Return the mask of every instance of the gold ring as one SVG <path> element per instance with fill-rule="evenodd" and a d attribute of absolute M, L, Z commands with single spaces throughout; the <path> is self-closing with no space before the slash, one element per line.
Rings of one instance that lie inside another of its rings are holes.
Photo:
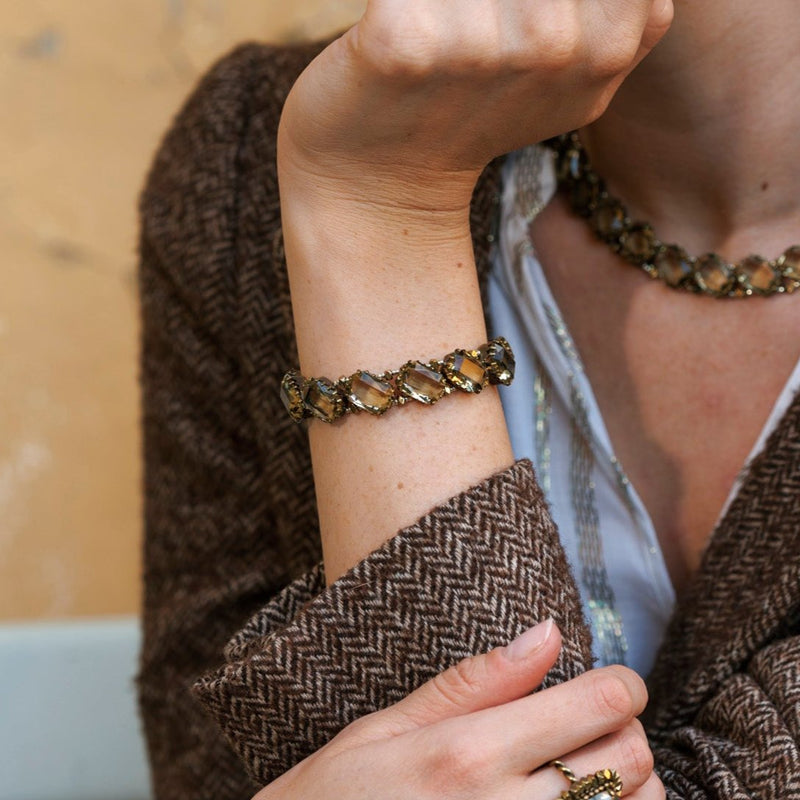
<path fill-rule="evenodd" d="M 604 769 L 590 775 L 577 779 L 573 771 L 560 760 L 550 761 L 550 766 L 556 768 L 570 782 L 570 788 L 566 790 L 559 796 L 558 800 L 613 800 L 621 797 L 622 789 L 622 782 L 617 772 L 610 769 Z"/>

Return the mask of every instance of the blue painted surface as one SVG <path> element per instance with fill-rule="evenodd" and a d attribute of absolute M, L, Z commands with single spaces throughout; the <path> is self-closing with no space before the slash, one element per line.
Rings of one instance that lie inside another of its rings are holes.
<path fill-rule="evenodd" d="M 137 716 L 133 681 L 140 639 L 138 620 L 128 617 L 55 623 L 0 625 L 0 800 L 147 800 L 150 796 L 144 750 Z"/>

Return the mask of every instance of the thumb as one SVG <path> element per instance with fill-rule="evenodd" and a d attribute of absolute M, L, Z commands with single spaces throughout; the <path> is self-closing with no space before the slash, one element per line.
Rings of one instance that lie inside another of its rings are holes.
<path fill-rule="evenodd" d="M 377 713 L 374 720 L 387 732 L 397 735 L 450 718 L 510 702 L 530 694 L 539 686 L 557 658 L 561 644 L 560 633 L 551 618 L 526 631 L 506 646 L 493 649 L 487 653 L 465 659 L 436 676 L 396 704 Z"/>

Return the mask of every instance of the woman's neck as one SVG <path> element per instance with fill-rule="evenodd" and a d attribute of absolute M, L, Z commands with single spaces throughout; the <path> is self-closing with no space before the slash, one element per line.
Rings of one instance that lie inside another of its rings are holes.
<path fill-rule="evenodd" d="M 800 32 L 800 19 L 795 0 L 771 0 L 769 13 L 763 5 L 739 0 L 707 0 L 702 3 L 677 0 L 674 26 L 655 50 L 625 82 L 602 118 L 581 132 L 595 168 L 635 216 L 652 222 L 661 240 L 678 242 L 695 254 L 713 249 L 734 261 L 756 251 L 770 258 L 800 240 L 800 53 L 796 45 Z"/>

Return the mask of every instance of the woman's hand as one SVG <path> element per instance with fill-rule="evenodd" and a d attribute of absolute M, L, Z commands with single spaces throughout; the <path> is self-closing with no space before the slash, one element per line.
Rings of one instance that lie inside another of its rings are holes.
<path fill-rule="evenodd" d="M 652 758 L 644 734 L 635 717 L 645 708 L 646 692 L 643 683 L 633 672 L 620 666 L 595 670 L 566 683 L 531 695 L 555 660 L 561 644 L 559 632 L 549 620 L 530 630 L 509 645 L 462 662 L 433 679 L 399 703 L 361 719 L 347 727 L 327 745 L 258 793 L 254 800 L 407 800 L 444 800 L 550 800 L 567 788 L 566 780 L 548 763 L 561 758 L 579 777 L 606 768 L 617 769 L 624 783 L 624 795 L 634 800 L 659 800 L 664 797 L 663 787 L 652 771 Z"/>
<path fill-rule="evenodd" d="M 467 202 L 476 176 L 493 157 L 593 121 L 604 109 L 626 75 L 656 43 L 671 23 L 672 0 L 370 0 L 363 18 L 323 52 L 300 77 L 286 102 L 279 141 L 282 166 L 292 165 L 325 180 L 341 181 L 356 195 L 366 192 L 371 201 L 419 203 L 425 201 L 424 189 L 438 189 L 429 207 Z M 406 197 L 397 193 L 404 185 Z"/>

